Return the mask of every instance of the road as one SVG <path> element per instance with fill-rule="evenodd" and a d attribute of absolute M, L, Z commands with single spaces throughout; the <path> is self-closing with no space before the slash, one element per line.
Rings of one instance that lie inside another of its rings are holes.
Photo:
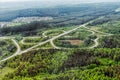
<path fill-rule="evenodd" d="M 92 35 L 96 34 L 95 33 L 93 30 L 89 30 L 91 29 L 85 26 L 82 27 L 88 29 L 88 31 L 92 32 L 91 36 Z"/>
<path fill-rule="evenodd" d="M 47 31 L 46 31 L 42 33 L 42 36 L 46 38 L 47 36 L 46 35 Z"/>
<path fill-rule="evenodd" d="M 32 50 L 33 49 L 46 43 L 50 41 L 50 40 L 50 39 L 43 42 L 38 43 L 38 44 L 31 47 L 25 50 L 20 52 L 20 54 L 22 54 Z"/>
<path fill-rule="evenodd" d="M 82 27 L 83 26 L 85 25 L 82 25 L 78 27 L 71 30 L 65 32 L 59 35 L 47 40 L 43 42 L 38 43 L 38 44 L 27 49 L 23 51 L 20 50 L 20 47 L 14 39 L 12 39 L 12 40 L 16 46 L 17 48 L 17 52 L 16 53 L 12 55 L 7 58 L 4 59 L 0 61 L 1 62 L 5 61 L 18 55 L 20 55 L 29 51 L 30 51 L 35 48 L 44 44 L 48 42 L 52 42 L 52 45 L 54 45 L 53 40 L 54 40 L 69 33 L 78 29 Z M 2 37 L 0 38 L 4 39 L 8 39 L 8 37 Z M 10 38 L 15 38 L 13 37 L 9 37 Z"/>
<path fill-rule="evenodd" d="M 91 49 L 96 48 L 99 44 L 98 39 L 99 41 L 99 37 L 98 37 L 94 40 L 93 40 L 95 44 L 91 47 L 89 48 Z"/>
<path fill-rule="evenodd" d="M 72 32 L 84 26 L 84 24 L 80 26 L 71 30 L 65 32 L 59 35 L 55 36 L 54 37 L 43 42 L 41 42 L 36 45 L 29 48 L 25 50 L 20 52 L 20 54 L 22 54 L 32 50 L 33 49 L 44 44 L 48 42 L 51 42 L 54 47 L 57 48 L 59 48 L 55 46 L 53 42 L 53 40 L 54 40 L 60 37 Z"/>
<path fill-rule="evenodd" d="M 3 25 L 2 23 L 0 27 L 3 28 L 4 27 L 4 23 Z"/>
<path fill-rule="evenodd" d="M 26 43 L 23 41 L 27 38 L 31 38 L 29 39 L 34 38 L 32 39 L 37 38 L 41 38 L 38 36 L 34 37 L 23 37 L 23 39 L 19 42 L 22 44 L 32 44 L 30 43 Z M 35 44 L 37 43 L 32 43 Z"/>
<path fill-rule="evenodd" d="M 91 47 L 89 48 L 91 49 L 96 47 L 100 44 L 98 43 L 99 37 L 98 37 L 94 40 L 93 40 L 95 44 Z M 53 42 L 56 38 L 54 38 L 50 40 L 51 45 L 56 49 L 61 49 L 61 48 L 56 46 Z M 82 25 L 82 27 L 88 29 L 88 31 L 92 32 L 93 33 L 89 35 L 95 35 L 95 32 L 94 31 L 89 29 L 89 28 L 86 27 L 86 24 Z M 73 31 L 74 30 L 78 30 L 76 29 L 81 28 L 81 26 L 77 28 L 72 30 Z"/>
<path fill-rule="evenodd" d="M 12 40 L 17 48 L 17 51 L 12 55 L 0 61 L 1 62 L 5 61 L 9 59 L 18 55 L 21 51 L 21 49 L 17 42 L 13 39 Z"/>
<path fill-rule="evenodd" d="M 92 49 L 98 46 L 99 44 L 98 39 L 99 41 L 99 37 L 97 35 L 97 38 L 93 40 L 95 44 L 92 46 L 88 48 Z M 85 25 L 84 28 L 89 29 L 87 30 L 93 33 L 90 35 L 95 35 L 95 31 L 94 31 L 87 27 Z"/>
<path fill-rule="evenodd" d="M 19 42 L 22 44 L 27 44 L 25 43 L 24 42 L 25 38 L 24 38 Z"/>
<path fill-rule="evenodd" d="M 63 33 L 59 35 L 55 36 L 54 37 L 43 42 L 41 42 L 23 51 L 20 50 L 20 47 L 17 42 L 13 39 L 12 40 L 16 46 L 17 48 L 17 52 L 14 54 L 10 56 L 9 57 L 2 60 L 0 62 L 6 61 L 7 60 L 18 55 L 20 55 L 27 52 L 32 50 L 37 47 L 45 44 L 49 42 L 50 42 L 53 47 L 57 49 L 61 49 L 59 47 L 55 46 L 55 44 L 53 42 L 54 40 L 60 37 L 70 33 L 77 30 L 78 29 L 82 27 L 86 28 L 93 33 L 90 35 L 94 35 L 96 33 L 94 31 L 89 29 L 90 28 L 84 27 L 89 23 L 85 23 L 85 24 L 79 26 L 75 28 L 68 31 L 66 31 Z M 95 45 L 89 48 L 94 48 L 98 46 L 100 44 L 98 43 L 99 37 L 97 37 L 94 41 Z M 0 37 L 2 39 L 15 38 L 13 37 Z M 26 37 L 29 38 L 36 38 L 34 37 Z M 39 38 L 41 37 L 36 37 Z M 43 33 L 43 35 L 44 35 L 44 34 Z M 25 38 L 25 37 L 24 36 L 24 38 Z M 23 39 L 23 41 L 24 41 L 24 40 Z"/>
<path fill-rule="evenodd" d="M 15 37 L 3 36 L 5 37 L 0 37 L 0 39 L 11 39 L 15 38 Z"/>
<path fill-rule="evenodd" d="M 42 36 L 46 38 L 47 37 L 49 37 L 45 34 L 49 32 L 49 31 L 53 31 L 51 30 L 47 31 L 46 31 L 42 33 Z M 63 30 L 61 30 L 64 32 L 67 32 Z"/>
<path fill-rule="evenodd" d="M 56 46 L 54 43 L 54 39 L 52 39 L 51 38 L 50 43 L 53 47 L 55 49 L 61 49 L 61 48 Z"/>

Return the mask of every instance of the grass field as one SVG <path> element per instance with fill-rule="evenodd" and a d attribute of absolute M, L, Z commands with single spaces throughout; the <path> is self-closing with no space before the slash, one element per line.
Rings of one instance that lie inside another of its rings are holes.
<path fill-rule="evenodd" d="M 3 67 L 5 68 L 0 69 L 0 80 L 2 80 L 2 79 L 5 75 L 14 71 L 14 69 L 7 67 Z"/>

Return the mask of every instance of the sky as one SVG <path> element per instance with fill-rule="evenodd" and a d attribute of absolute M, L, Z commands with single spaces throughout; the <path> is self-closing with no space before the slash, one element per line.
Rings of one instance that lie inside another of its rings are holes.
<path fill-rule="evenodd" d="M 106 2 L 115 2 L 119 1 L 120 3 L 120 0 L 0 0 L 0 11 L 8 10 L 13 9 L 13 10 L 16 9 L 23 9 L 27 8 L 25 9 L 30 8 L 39 8 L 37 7 L 41 8 L 45 8 L 58 6 L 65 5 L 71 5 L 85 3 L 91 3 Z"/>
<path fill-rule="evenodd" d="M 57 3 L 55 2 L 64 3 L 62 2 L 67 3 L 74 3 L 72 2 L 77 3 L 86 3 L 87 1 L 87 3 L 100 2 L 115 2 L 120 1 L 120 0 L 0 0 L 0 2 L 17 2 L 30 1 L 35 1 L 46 2 Z"/>

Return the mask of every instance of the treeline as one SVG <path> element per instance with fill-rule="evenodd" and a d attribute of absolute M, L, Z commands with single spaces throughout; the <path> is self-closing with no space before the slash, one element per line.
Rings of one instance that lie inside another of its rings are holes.
<path fill-rule="evenodd" d="M 114 12 L 114 10 L 119 6 L 115 4 L 104 4 L 98 5 L 88 4 L 90 5 L 86 4 L 88 5 L 80 5 L 68 7 L 60 7 L 44 9 L 34 8 L 36 9 L 30 9 L 20 10 L 13 12 L 5 13 L 0 15 L 0 21 L 9 21 L 15 18 L 20 17 L 25 17 L 38 16 L 42 17 L 43 16 L 52 16 L 53 18 L 53 20 L 45 22 L 33 22 L 29 24 L 19 25 L 21 26 L 15 26 L 7 27 L 5 26 L 4 28 L 0 28 L 0 33 L 1 35 L 5 35 L 8 34 L 6 35 L 22 34 L 24 36 L 37 35 L 38 33 L 42 34 L 40 32 L 43 29 L 41 28 L 47 28 L 51 26 L 54 27 L 60 27 L 65 26 L 78 25 L 83 24 L 99 17 L 100 16 L 112 15 Z M 38 32 L 37 31 L 35 31 L 39 29 L 42 29 Z M 100 21 L 100 23 L 104 23 L 102 22 Z M 107 18 L 105 21 L 106 22 Z M 118 14 L 117 12 L 116 14 Z M 107 6 L 109 7 L 106 7 Z M 99 20 L 98 21 L 99 23 Z"/>
<path fill-rule="evenodd" d="M 120 34 L 120 24 L 119 20 L 114 20 L 116 21 L 111 21 L 102 25 L 97 26 L 100 27 L 101 27 L 101 31 L 108 33 L 115 34 L 117 35 Z"/>
<path fill-rule="evenodd" d="M 120 35 L 115 35 L 111 36 L 108 36 L 104 37 L 101 39 L 100 40 L 100 46 L 98 47 L 107 48 L 120 48 Z"/>
<path fill-rule="evenodd" d="M 88 24 L 90 26 L 100 25 L 106 23 L 110 21 L 110 19 L 108 18 L 101 18 L 103 19 L 98 19 L 94 21 L 93 22 Z"/>
<path fill-rule="evenodd" d="M 46 16 L 57 17 L 67 17 L 65 16 L 73 18 L 72 17 L 78 18 L 76 17 L 90 16 L 94 16 L 98 17 L 97 16 L 109 14 L 111 11 L 112 13 L 114 9 L 115 10 L 118 6 L 119 5 L 112 3 L 114 4 L 102 4 L 98 5 L 94 4 L 88 4 L 73 6 L 68 6 L 70 7 L 66 6 L 62 7 L 48 8 L 43 9 L 39 8 L 24 9 L 22 10 L 10 11 L 3 14 L 1 13 L 0 17 L 0 21 L 10 21 L 19 17 L 26 17 L 37 16 L 42 17 Z"/>
<path fill-rule="evenodd" d="M 104 16 L 105 17 L 103 17 L 92 22 L 87 25 L 91 26 L 101 25 L 108 22 L 110 22 L 116 21 L 120 20 L 120 14 L 115 12 L 113 12 L 109 14 Z"/>
<path fill-rule="evenodd" d="M 32 34 L 34 34 L 34 35 L 38 33 L 34 30 L 36 30 L 45 28 L 49 28 L 50 26 L 48 23 L 44 22 L 34 22 L 30 23 L 17 26 L 13 26 L 0 28 L 0 34 L 3 35 L 10 34 L 8 35 L 22 34 L 25 36 Z"/>

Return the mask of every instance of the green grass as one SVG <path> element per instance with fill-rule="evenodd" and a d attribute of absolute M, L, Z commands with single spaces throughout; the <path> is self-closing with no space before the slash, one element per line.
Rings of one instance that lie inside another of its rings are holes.
<path fill-rule="evenodd" d="M 48 39 L 44 38 L 40 37 L 42 38 L 27 38 L 24 40 L 24 44 L 25 42 L 26 44 L 28 43 L 32 44 L 30 43 L 36 43 L 41 42 L 46 40 Z"/>
<path fill-rule="evenodd" d="M 52 49 L 53 48 L 51 44 L 50 43 L 50 42 L 47 43 L 41 46 L 36 47 L 36 48 L 45 49 Z"/>
<path fill-rule="evenodd" d="M 2 68 L 4 69 L 0 69 L 0 80 L 2 80 L 3 77 L 7 74 L 14 71 L 14 69 L 7 67 Z"/>
<path fill-rule="evenodd" d="M 54 54 L 51 60 L 52 64 L 51 62 L 51 66 L 54 70 L 53 73 L 58 73 L 56 72 L 60 70 L 59 69 L 62 65 L 64 62 L 65 61 L 68 59 L 68 55 L 72 54 L 71 53 L 61 52 L 59 51 L 55 54 Z M 53 68 L 56 67 L 56 69 Z"/>
<path fill-rule="evenodd" d="M 91 34 L 93 34 L 85 29 L 81 28 L 77 30 L 68 34 L 69 36 L 78 37 L 76 38 L 81 38 L 82 40 L 89 36 Z"/>
<path fill-rule="evenodd" d="M 44 38 L 40 37 L 42 38 L 26 38 L 24 41 L 25 44 L 22 44 L 20 41 L 19 44 L 21 48 L 21 50 L 24 50 L 38 44 L 39 43 L 47 40 L 49 38 Z M 47 47 L 46 45 L 45 47 Z"/>
<path fill-rule="evenodd" d="M 13 54 L 14 54 L 15 50 L 16 52 L 16 47 L 12 41 L 13 40 L 7 39 L 2 39 L 4 40 L 0 40 L 0 59 L 3 59 Z"/>
<path fill-rule="evenodd" d="M 25 44 L 19 43 L 19 44 L 21 48 L 21 50 L 24 50 L 31 47 L 35 45 L 36 44 Z"/>
<path fill-rule="evenodd" d="M 86 45 L 85 42 L 89 37 L 92 33 L 93 32 L 88 31 L 83 28 L 81 28 L 79 29 L 64 36 L 59 38 L 53 42 L 56 44 L 56 45 L 64 48 L 64 47 L 67 48 L 85 48 L 92 45 L 93 44 L 92 40 L 90 45 Z M 72 43 L 70 42 L 65 40 L 74 40 L 72 41 L 76 40 L 80 40 L 81 42 L 80 44 L 79 41 L 77 45 L 70 44 Z"/>
<path fill-rule="evenodd" d="M 45 80 L 47 78 L 53 79 L 57 77 L 59 75 L 55 74 L 50 75 L 52 74 L 42 73 L 34 77 L 38 79 L 36 80 Z"/>
<path fill-rule="evenodd" d="M 108 58 L 98 58 L 99 62 L 100 61 L 102 65 L 106 66 L 110 65 L 114 65 L 115 63 L 115 61 Z"/>
<path fill-rule="evenodd" d="M 18 26 L 24 24 L 22 23 L 12 23 L 8 26 Z"/>
<path fill-rule="evenodd" d="M 53 37 L 63 33 L 65 31 L 61 30 L 57 29 L 59 30 L 51 30 L 47 31 L 45 35 L 49 37 Z"/>
<path fill-rule="evenodd" d="M 120 34 L 119 30 L 120 28 L 120 21 L 110 21 L 112 22 L 108 22 L 100 25 L 95 26 L 95 28 L 98 27 L 99 29 L 97 30 L 103 32 L 107 33 L 116 34 Z M 94 27 L 93 25 L 92 27 Z"/>

